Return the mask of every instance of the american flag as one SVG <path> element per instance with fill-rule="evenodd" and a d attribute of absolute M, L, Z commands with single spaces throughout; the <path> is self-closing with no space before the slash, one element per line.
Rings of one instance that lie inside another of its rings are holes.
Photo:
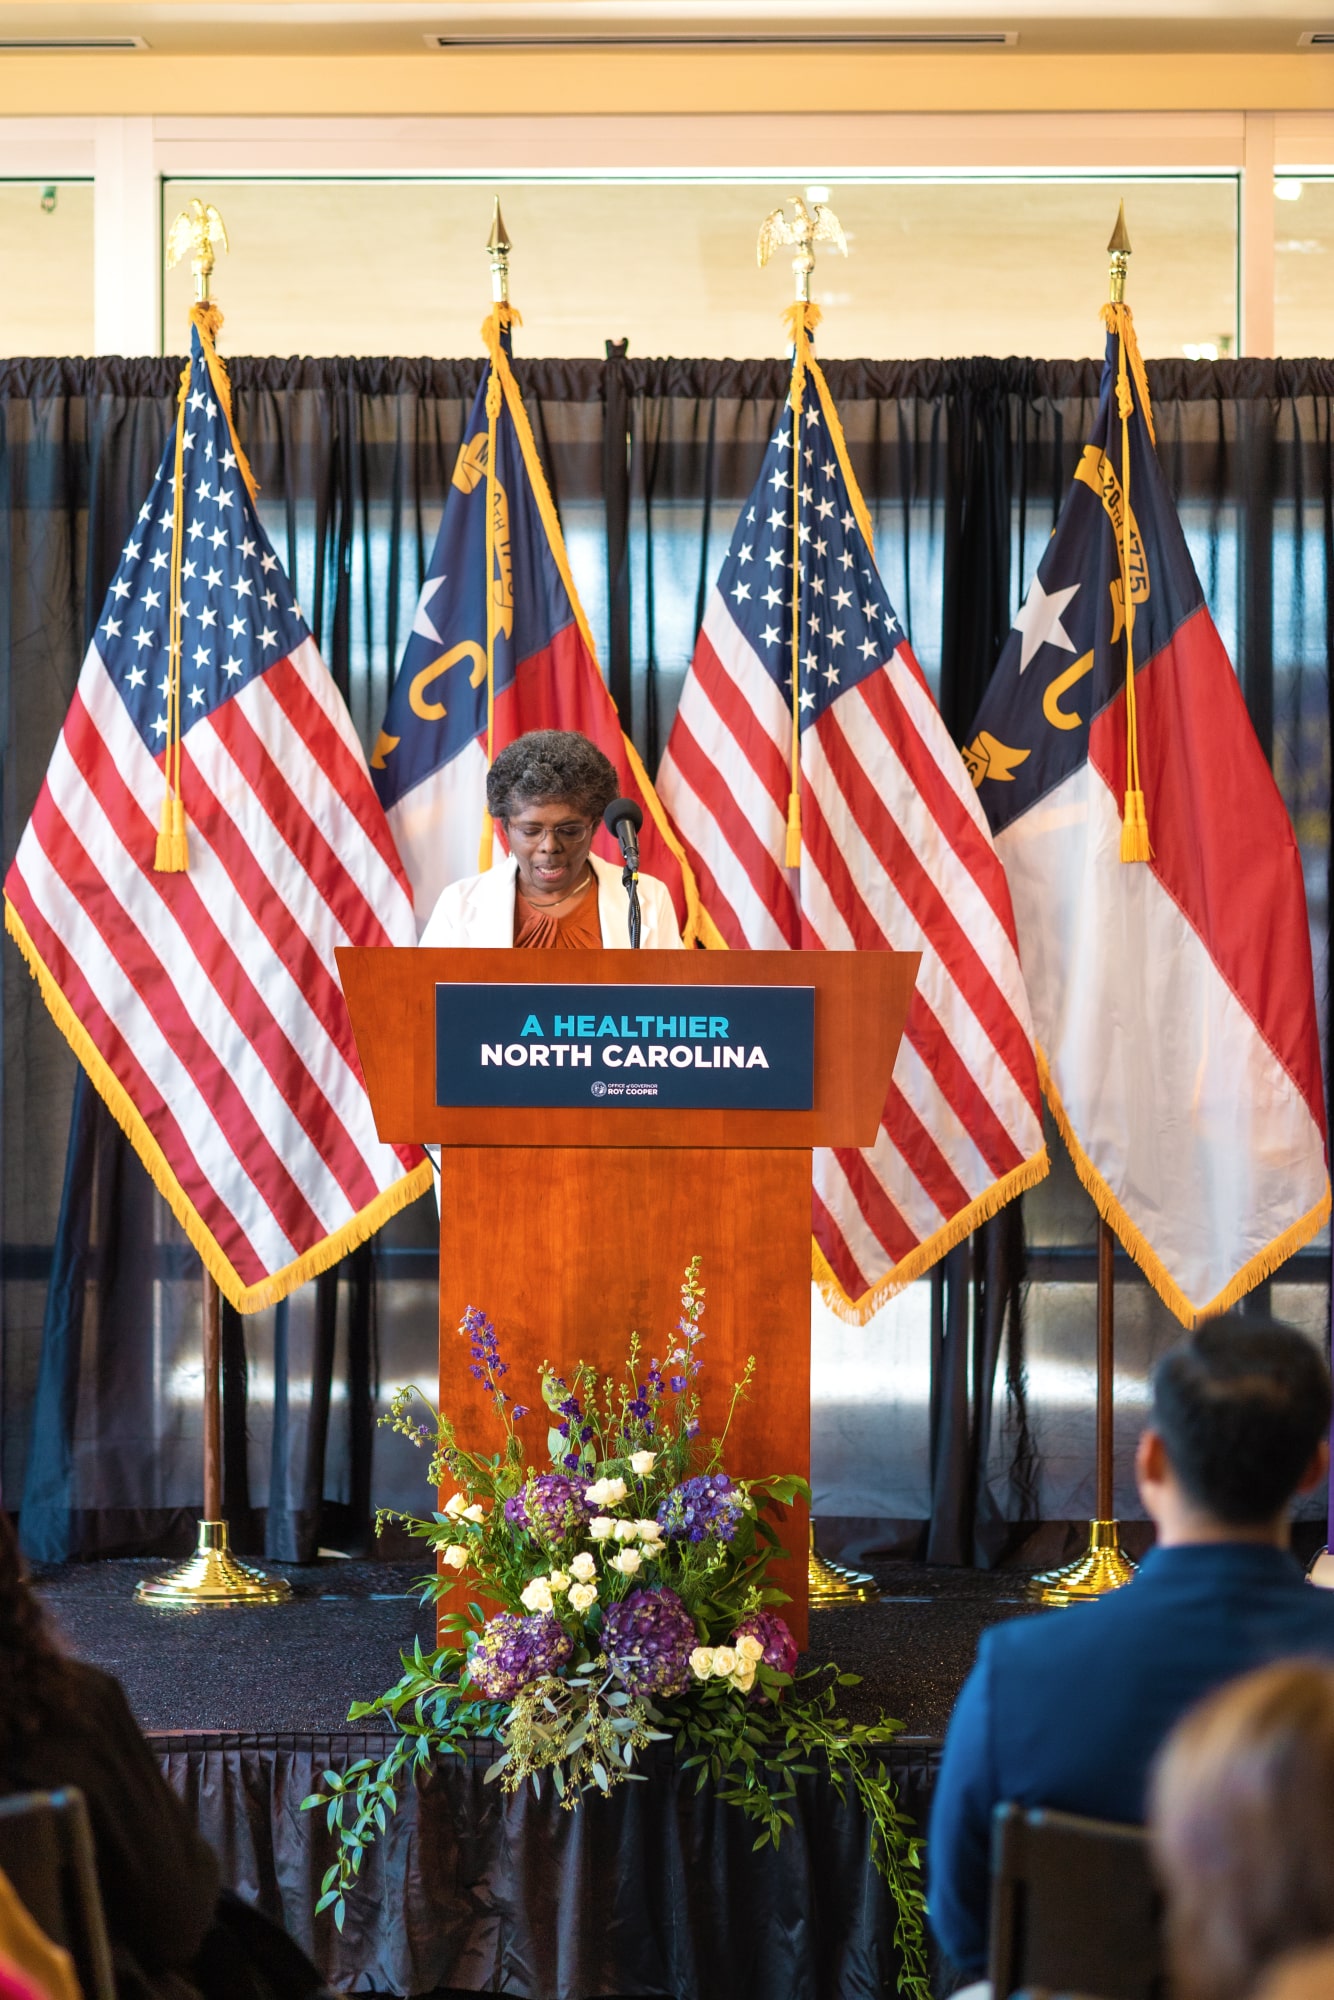
<path fill-rule="evenodd" d="M 796 450 L 788 402 L 710 598 L 657 785 L 696 871 L 702 905 L 730 947 L 922 950 L 921 968 L 875 1148 L 816 1152 L 813 1197 L 814 1272 L 833 1306 L 863 1319 L 997 1207 L 1046 1173 L 1036 1062 L 1008 890 L 964 764 L 948 735 L 876 571 L 869 523 L 828 389 L 810 354 Z M 785 867 L 791 748 L 794 505 L 799 539 L 800 868 Z"/>
<path fill-rule="evenodd" d="M 431 1182 L 420 1152 L 377 1140 L 333 956 L 339 943 L 413 945 L 416 934 L 409 891 L 351 723 L 258 518 L 197 325 L 181 422 L 181 790 L 187 818 L 188 870 L 158 873 L 154 864 L 169 736 L 169 640 L 176 448 L 174 435 L 127 541 L 35 807 L 6 880 L 6 919 L 55 1018 L 229 1300 L 245 1312 L 269 1304 L 330 1263 Z"/>

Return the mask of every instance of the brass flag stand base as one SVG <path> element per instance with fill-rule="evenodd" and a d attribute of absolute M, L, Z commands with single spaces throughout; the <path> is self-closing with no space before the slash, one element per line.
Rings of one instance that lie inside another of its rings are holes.
<path fill-rule="evenodd" d="M 293 1595 L 287 1580 L 271 1578 L 239 1561 L 229 1549 L 229 1527 L 225 1521 L 199 1522 L 197 1551 L 185 1564 L 163 1576 L 139 1582 L 134 1595 L 139 1602 L 180 1608 L 268 1604 L 286 1601 Z"/>
<path fill-rule="evenodd" d="M 1035 1574 L 1027 1584 L 1027 1594 L 1042 1603 L 1054 1606 L 1095 1598 L 1126 1585 L 1136 1573 L 1136 1565 L 1119 1546 L 1118 1522 L 1114 1520 L 1094 1520 L 1089 1523 L 1089 1545 L 1082 1557 L 1057 1569 Z"/>
<path fill-rule="evenodd" d="M 1112 1517 L 1114 1504 L 1114 1237 L 1107 1221 L 1099 1217 L 1097 1241 L 1096 1484 L 1095 1504 L 1099 1515 L 1089 1523 L 1089 1546 L 1080 1558 L 1055 1570 L 1036 1573 L 1028 1582 L 1025 1594 L 1046 1605 L 1057 1606 L 1094 1599 L 1132 1581 L 1137 1565 L 1120 1548 L 1118 1522 Z"/>
<path fill-rule="evenodd" d="M 229 1525 L 221 1516 L 223 1512 L 220 1297 L 216 1282 L 206 1268 L 202 1274 L 203 1428 L 203 1510 L 206 1518 L 199 1521 L 196 1552 L 185 1564 L 163 1576 L 141 1581 L 134 1592 L 137 1601 L 163 1607 L 196 1608 L 273 1604 L 291 1599 L 291 1586 L 285 1579 L 272 1579 L 240 1562 L 229 1549 Z"/>
<path fill-rule="evenodd" d="M 813 1521 L 809 1530 L 808 1571 L 808 1593 L 811 1609 L 875 1602 L 879 1597 L 879 1589 L 871 1574 L 831 1562 L 819 1554 L 816 1547 Z"/>

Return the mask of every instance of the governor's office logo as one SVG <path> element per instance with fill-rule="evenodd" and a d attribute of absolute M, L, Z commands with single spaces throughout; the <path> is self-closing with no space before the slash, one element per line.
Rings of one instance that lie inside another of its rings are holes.
<path fill-rule="evenodd" d="M 591 1094 L 598 1099 L 607 1095 L 607 1084 L 603 1081 L 594 1081 L 591 1085 Z"/>

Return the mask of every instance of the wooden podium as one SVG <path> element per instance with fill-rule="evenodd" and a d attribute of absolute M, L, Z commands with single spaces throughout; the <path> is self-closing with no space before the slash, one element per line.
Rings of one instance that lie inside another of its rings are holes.
<path fill-rule="evenodd" d="M 645 1364 L 671 1347 L 684 1266 L 698 1253 L 707 1292 L 702 1390 L 705 1433 L 722 1429 L 734 1383 L 752 1352 L 759 1363 L 751 1393 L 732 1419 L 725 1464 L 738 1477 L 809 1471 L 811 1148 L 873 1145 L 919 963 L 916 953 L 480 950 L 343 948 L 336 954 L 378 1132 L 384 1142 L 440 1143 L 440 1394 L 464 1441 L 495 1450 L 495 1415 L 468 1371 L 469 1352 L 456 1327 L 466 1306 L 481 1306 L 494 1321 L 514 1400 L 531 1404 L 531 1463 L 545 1470 L 547 1421 L 538 1376 L 544 1359 L 566 1372 L 580 1359 L 620 1376 L 630 1331 L 640 1332 Z M 436 1102 L 436 984 L 814 988 L 814 1094 L 812 1110 L 673 1110 L 649 1104 L 460 1108 Z M 793 1599 L 786 1615 L 801 1645 L 807 1641 L 807 1511 L 798 1505 L 782 1529 L 789 1556 L 773 1578 Z"/>

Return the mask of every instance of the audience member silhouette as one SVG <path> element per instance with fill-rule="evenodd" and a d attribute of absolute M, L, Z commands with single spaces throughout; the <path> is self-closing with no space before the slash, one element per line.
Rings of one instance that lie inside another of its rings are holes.
<path fill-rule="evenodd" d="M 163 1778 L 116 1679 L 63 1653 L 49 1632 L 39 1600 L 24 1575 L 12 1524 L 0 1510 L 0 1792 L 8 1794 L 76 1786 L 85 1796 L 91 1821 L 97 1870 L 120 2000 L 302 2000 L 321 1991 L 320 1975 L 286 1934 L 219 1888 L 218 1861 Z"/>
<path fill-rule="evenodd" d="M 1334 1993 L 1329 1952 L 1334 1945 L 1334 1667 L 1309 1660 L 1270 1665 L 1223 1687 L 1190 1712 L 1169 1736 L 1155 1768 L 1151 1788 L 1150 1821 L 1156 1863 L 1166 1892 L 1166 1932 L 1174 2000 L 1255 2000 L 1261 1989 Z"/>
<path fill-rule="evenodd" d="M 986 1971 L 991 1820 L 997 1803 L 1043 1806 L 1129 1823 L 1143 1821 L 1150 1761 L 1173 1725 L 1197 1700 L 1225 1681 L 1278 1658 L 1302 1654 L 1334 1658 L 1334 1594 L 1310 1588 L 1288 1550 L 1290 1501 L 1322 1480 L 1328 1465 L 1329 1373 L 1314 1344 L 1296 1330 L 1252 1319 L 1215 1320 L 1165 1355 L 1154 1372 L 1151 1414 L 1136 1451 L 1136 1480 L 1158 1541 L 1131 1584 L 1098 1601 L 1001 1623 L 986 1631 L 952 1717 L 933 1803 L 927 1849 L 930 1918 L 941 1948 L 961 1976 L 979 1980 Z"/>

